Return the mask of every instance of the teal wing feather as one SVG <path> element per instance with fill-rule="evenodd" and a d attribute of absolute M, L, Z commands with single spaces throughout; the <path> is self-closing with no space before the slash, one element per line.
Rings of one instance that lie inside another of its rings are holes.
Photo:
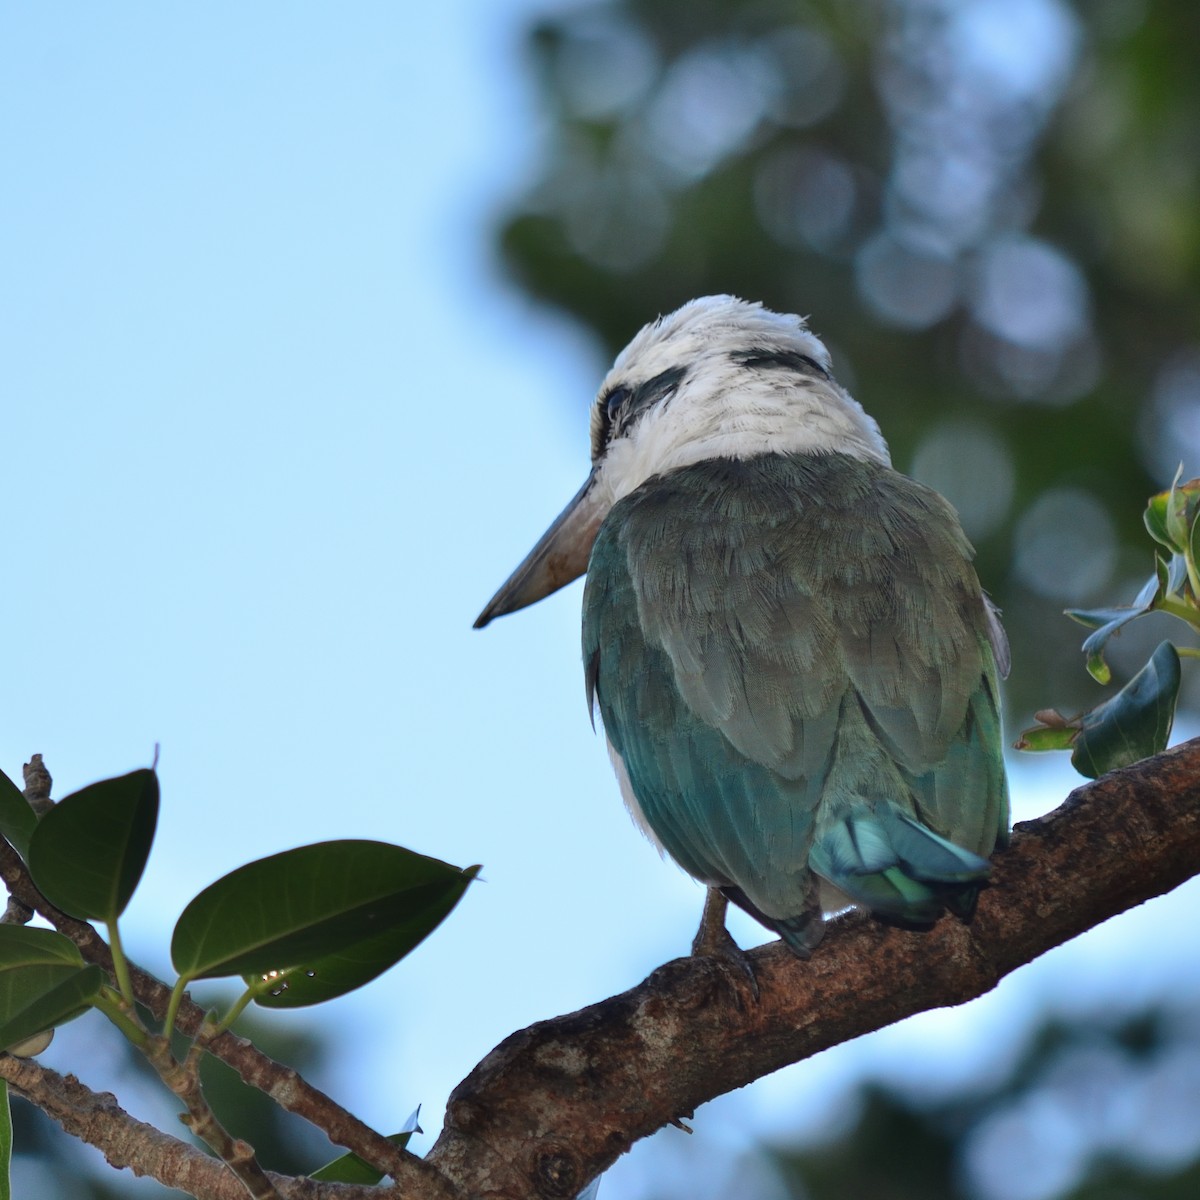
<path fill-rule="evenodd" d="M 925 923 L 947 906 L 969 912 L 993 847 L 1008 826 L 994 644 L 996 628 L 970 562 L 971 549 L 943 498 L 886 467 L 839 455 L 777 456 L 705 462 L 652 479 L 613 508 L 593 547 L 584 602 L 584 655 L 608 737 L 623 762 L 645 819 L 671 856 L 699 880 L 740 890 L 759 914 L 778 922 L 806 917 L 814 896 L 810 867 L 848 897 L 898 921 Z"/>

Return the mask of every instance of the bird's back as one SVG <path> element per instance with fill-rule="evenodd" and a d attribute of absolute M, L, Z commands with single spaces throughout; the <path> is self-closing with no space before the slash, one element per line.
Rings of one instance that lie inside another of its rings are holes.
<path fill-rule="evenodd" d="M 810 868 L 849 899 L 901 923 L 928 923 L 946 907 L 967 911 L 1008 821 L 991 621 L 957 517 L 942 497 L 878 462 L 832 453 L 712 459 L 654 477 L 616 504 L 605 520 L 592 552 L 584 601 L 584 657 L 610 742 L 627 776 L 632 804 L 666 850 L 694 877 L 723 888 L 794 941 L 811 945 L 820 935 Z"/>

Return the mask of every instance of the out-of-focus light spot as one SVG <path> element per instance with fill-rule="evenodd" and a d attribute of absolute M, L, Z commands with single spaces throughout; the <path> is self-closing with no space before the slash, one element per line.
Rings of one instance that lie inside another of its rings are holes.
<path fill-rule="evenodd" d="M 572 115 L 585 119 L 598 119 L 612 116 L 632 107 L 647 91 L 659 68 L 658 56 L 650 39 L 632 23 L 598 15 L 592 21 L 582 17 L 572 22 L 569 36 L 563 40 L 555 55 L 553 69 L 558 92 Z"/>
<path fill-rule="evenodd" d="M 967 1139 L 965 1169 L 974 1187 L 971 1192 L 990 1200 L 1037 1200 L 1066 1192 L 1096 1161 L 1110 1163 L 1124 1157 L 1152 1170 L 1169 1171 L 1193 1161 L 1200 1144 L 1197 1121 L 1200 1111 L 1200 1094 L 1194 1086 L 1200 1064 L 1200 1052 L 1188 1044 L 1167 1044 L 1149 1063 L 1139 1062 L 1111 1042 L 1081 1045 L 1064 1051 L 1037 1081 L 1034 1091 L 990 1115 Z"/>
<path fill-rule="evenodd" d="M 973 540 L 983 539 L 1001 525 L 1011 507 L 1015 485 L 1015 472 L 1012 456 L 1001 437 L 984 426 L 944 423 L 935 427 L 920 443 L 913 458 L 910 471 L 913 477 L 935 489 L 955 506 L 966 534 Z"/>
<path fill-rule="evenodd" d="M 993 166 L 980 144 L 968 152 L 940 144 L 933 147 L 926 145 L 899 148 L 887 193 L 889 223 L 895 226 L 918 224 L 924 237 L 939 242 L 946 250 L 961 248 L 977 240 L 985 224 L 990 199 L 995 183 Z"/>
<path fill-rule="evenodd" d="M 971 304 L 975 319 L 989 331 L 1015 344 L 1036 350 L 1052 350 L 1076 338 L 1087 327 L 1088 287 L 1078 267 L 1060 251 L 1044 242 L 1024 235 L 1009 234 L 996 238 L 982 250 L 975 274 Z"/>
<path fill-rule="evenodd" d="M 1169 1053 L 1162 1053 L 1149 1070 L 1138 1073 L 1133 1094 L 1135 1114 L 1124 1130 L 1123 1144 L 1129 1156 L 1160 1170 L 1182 1167 L 1194 1160 L 1200 1147 L 1200 1090 L 1196 1087 L 1200 1074 L 1200 1051 L 1193 1047 L 1171 1046 Z"/>
<path fill-rule="evenodd" d="M 947 7 L 952 16 L 947 45 L 964 73 L 984 76 L 983 83 L 1001 87 L 1016 98 L 1031 98 L 1043 103 L 1047 91 L 1055 95 L 1072 70 L 1079 40 L 1078 18 L 1059 0 L 974 0 L 970 3 L 950 3 Z"/>
<path fill-rule="evenodd" d="M 1065 1192 L 1081 1173 L 1085 1160 L 1073 1124 L 1061 1107 L 1049 1096 L 1037 1093 L 1023 1106 L 1003 1110 L 986 1118 L 967 1142 L 964 1165 L 971 1193 L 989 1200 L 1048 1200 Z"/>
<path fill-rule="evenodd" d="M 969 326 L 963 330 L 961 349 L 963 369 L 973 380 L 980 391 L 996 400 L 1030 402 L 1053 406 L 1063 406 L 1086 394 L 1095 387 L 1101 375 L 1102 363 L 1098 342 L 1090 331 L 1063 346 L 1040 348 L 1019 345 L 1003 339 L 978 326 Z"/>
<path fill-rule="evenodd" d="M 1054 601 L 1069 603 L 1084 602 L 1110 581 L 1116 564 L 1116 540 L 1112 522 L 1106 510 L 1091 493 L 1075 488 L 1057 488 L 1043 493 L 1018 520 L 1015 535 L 1016 548 L 1014 564 L 1017 576 L 1032 590 Z"/>
<path fill-rule="evenodd" d="M 746 48 L 725 49 L 709 47 L 684 55 L 670 67 L 646 117 L 646 132 L 652 153 L 685 181 L 704 174 L 744 144 L 767 113 L 783 86 L 777 66 L 767 54 Z"/>
<path fill-rule="evenodd" d="M 956 266 L 952 260 L 925 254 L 909 248 L 886 233 L 880 233 L 870 240 L 856 256 L 856 280 L 860 294 L 881 318 L 890 324 L 907 329 L 926 329 L 946 316 L 954 306 L 958 295 Z"/>
<path fill-rule="evenodd" d="M 776 241 L 785 246 L 808 246 L 820 252 L 832 251 L 847 233 L 852 221 L 857 193 L 853 172 L 843 160 L 813 150 L 784 150 L 767 159 L 760 167 L 755 182 L 755 201 L 757 214 L 763 226 Z"/>
<path fill-rule="evenodd" d="M 1152 389 L 1152 402 L 1144 408 L 1140 426 L 1141 439 L 1152 473 L 1166 485 L 1182 461 L 1187 475 L 1200 474 L 1200 347 L 1193 347 L 1176 354 L 1161 369 Z"/>
<path fill-rule="evenodd" d="M 1079 40 L 1076 20 L 1061 0 L 924 0 L 895 6 L 898 16 L 884 44 L 886 50 L 874 74 L 880 97 L 896 135 L 895 159 L 887 191 L 887 225 L 907 242 L 919 235 L 949 253 L 973 248 L 996 222 L 1018 188 L 1013 165 L 1024 160 L 1065 87 Z M 998 222 L 1005 228 L 1020 228 L 1019 223 Z"/>
<path fill-rule="evenodd" d="M 817 30 L 800 26 L 778 30 L 763 41 L 763 49 L 776 61 L 783 84 L 770 102 L 769 115 L 776 123 L 794 128 L 803 128 L 813 125 L 834 111 L 842 101 L 846 88 L 845 69 L 830 39 Z"/>

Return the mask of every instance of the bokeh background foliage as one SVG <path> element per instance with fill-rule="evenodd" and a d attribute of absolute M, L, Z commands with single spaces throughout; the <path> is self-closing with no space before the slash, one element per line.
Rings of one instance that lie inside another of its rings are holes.
<path fill-rule="evenodd" d="M 584 321 L 615 352 L 644 321 L 696 295 L 727 291 L 806 315 L 833 350 L 838 374 L 881 424 L 897 464 L 950 496 L 978 549 L 980 575 L 1003 610 L 1014 648 L 1009 712 L 1089 707 L 1100 694 L 1081 669 L 1077 634 L 1059 615 L 1064 605 L 1130 600 L 1152 561 L 1140 520 L 1145 498 L 1168 482 L 1178 463 L 1200 469 L 1200 79 L 1200 8 L 1189 1 L 1061 0 L 744 0 L 622 0 L 549 14 L 532 32 L 527 47 L 549 124 L 538 178 L 515 202 L 500 232 L 505 263 L 524 289 Z M 1118 674 L 1143 662 L 1158 628 L 1125 639 Z"/>

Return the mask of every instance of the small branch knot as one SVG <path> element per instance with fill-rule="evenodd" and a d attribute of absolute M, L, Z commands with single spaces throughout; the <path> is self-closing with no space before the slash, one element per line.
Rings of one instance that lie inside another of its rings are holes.
<path fill-rule="evenodd" d="M 567 1146 L 556 1143 L 550 1143 L 543 1146 L 536 1155 L 533 1178 L 538 1194 L 551 1200 L 565 1200 L 578 1194 L 581 1187 L 581 1166 L 577 1155 Z"/>
<path fill-rule="evenodd" d="M 23 765 L 23 774 L 25 785 L 24 794 L 31 807 L 40 816 L 45 814 L 53 805 L 51 798 L 52 778 L 45 766 L 42 754 L 32 754 L 29 762 Z"/>

